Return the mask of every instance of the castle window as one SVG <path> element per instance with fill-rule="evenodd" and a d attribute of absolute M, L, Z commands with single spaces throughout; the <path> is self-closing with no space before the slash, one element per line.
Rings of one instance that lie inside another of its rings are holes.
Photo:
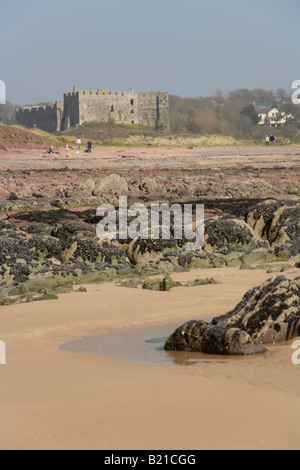
<path fill-rule="evenodd" d="M 131 102 L 130 102 L 132 106 L 134 105 L 134 101 L 135 100 L 131 99 Z"/>
<path fill-rule="evenodd" d="M 134 114 L 134 110 L 132 108 L 131 113 L 132 114 Z"/>
<path fill-rule="evenodd" d="M 114 106 L 112 104 L 111 108 L 111 112 L 114 112 Z"/>
<path fill-rule="evenodd" d="M 136 122 L 132 121 L 131 120 L 131 124 L 134 124 Z"/>

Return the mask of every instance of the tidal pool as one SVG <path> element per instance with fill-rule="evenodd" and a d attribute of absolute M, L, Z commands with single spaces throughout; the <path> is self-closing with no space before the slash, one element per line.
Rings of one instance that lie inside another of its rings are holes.
<path fill-rule="evenodd" d="M 188 366 L 200 362 L 206 363 L 214 361 L 223 362 L 240 358 L 242 356 L 216 356 L 199 353 L 187 352 L 172 352 L 164 350 L 164 345 L 167 337 L 173 333 L 177 327 L 182 325 L 184 321 L 177 322 L 152 326 L 143 326 L 130 328 L 126 328 L 96 336 L 86 336 L 60 345 L 59 349 L 66 352 L 119 358 L 142 364 L 157 365 L 183 365 Z M 210 321 L 209 318 L 203 321 Z"/>
<path fill-rule="evenodd" d="M 66 352 L 120 358 L 142 364 L 159 365 L 172 365 L 176 364 L 183 365 L 189 365 L 197 361 L 209 360 L 213 357 L 199 353 L 179 352 L 170 352 L 164 350 L 164 345 L 167 337 L 173 333 L 175 329 L 185 322 L 180 320 L 179 322 L 150 326 L 143 326 L 123 329 L 100 335 L 83 337 L 60 345 L 59 349 Z M 214 358 L 222 359 L 219 355 Z"/>

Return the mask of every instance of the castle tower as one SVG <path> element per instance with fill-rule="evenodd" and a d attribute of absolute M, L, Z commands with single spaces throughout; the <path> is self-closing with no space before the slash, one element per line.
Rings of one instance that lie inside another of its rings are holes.
<path fill-rule="evenodd" d="M 105 90 L 89 91 L 78 91 L 75 85 L 72 93 L 65 93 L 64 100 L 65 109 L 62 128 L 65 129 L 88 122 L 98 121 L 101 122 L 113 122 L 121 124 L 140 124 L 156 128 L 160 132 L 169 131 L 169 102 L 168 93 L 152 92 L 154 93 L 135 93 L 132 87 L 130 92 L 109 92 Z"/>

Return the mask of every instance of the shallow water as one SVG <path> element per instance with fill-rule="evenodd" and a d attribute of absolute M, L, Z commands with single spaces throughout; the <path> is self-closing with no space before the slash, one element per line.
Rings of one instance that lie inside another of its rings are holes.
<path fill-rule="evenodd" d="M 237 359 L 237 356 L 213 356 L 200 353 L 182 352 L 170 352 L 164 350 L 164 345 L 167 337 L 173 333 L 177 327 L 181 326 L 185 322 L 181 321 L 175 323 L 171 323 L 153 326 L 146 326 L 122 329 L 111 333 L 107 333 L 97 336 L 88 336 L 60 345 L 59 349 L 66 352 L 119 358 L 142 364 L 159 365 L 192 365 L 199 362 L 223 362 Z"/>

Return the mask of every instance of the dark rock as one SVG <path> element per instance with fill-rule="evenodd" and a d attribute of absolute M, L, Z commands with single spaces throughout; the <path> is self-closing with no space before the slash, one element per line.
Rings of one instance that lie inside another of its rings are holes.
<path fill-rule="evenodd" d="M 62 225 L 59 225 L 53 230 L 52 235 L 57 238 L 62 239 L 60 240 L 65 241 L 73 235 L 79 236 L 90 237 L 96 237 L 96 231 L 95 226 L 78 220 L 74 221 L 68 222 Z"/>
<path fill-rule="evenodd" d="M 235 251 L 242 251 L 259 248 L 269 248 L 269 243 L 256 234 L 252 228 L 242 219 L 238 219 L 231 216 L 225 216 L 223 217 L 218 217 L 207 220 L 205 224 L 205 243 L 204 248 L 206 251 L 213 250 L 225 254 Z"/>
<path fill-rule="evenodd" d="M 279 276 L 268 281 L 261 286 L 253 289 L 246 293 L 243 299 L 234 310 L 225 315 L 213 319 L 210 324 L 199 321 L 189 322 L 176 330 L 168 339 L 165 345 L 165 350 L 182 351 L 196 351 L 209 354 L 238 355 L 243 355 L 259 353 L 265 351 L 264 344 L 284 342 L 300 335 L 300 278 L 293 280 L 287 276 Z"/>
<path fill-rule="evenodd" d="M 45 234 L 43 235 L 48 235 L 50 236 L 52 231 L 54 227 L 50 225 L 48 225 L 44 223 L 33 223 L 22 227 L 22 229 L 21 230 L 27 233 L 31 234 L 40 235 Z"/>
<path fill-rule="evenodd" d="M 288 201 L 280 202 L 272 200 L 268 200 L 259 204 L 248 213 L 247 218 L 247 223 L 254 229 L 256 233 L 265 238 L 270 242 L 271 246 L 274 244 L 279 245 L 288 251 L 292 257 L 300 253 L 300 228 L 299 224 L 300 216 L 300 204 L 293 201 Z"/>
<path fill-rule="evenodd" d="M 265 348 L 261 345 L 255 343 L 247 332 L 237 328 L 224 328 L 217 326 L 210 325 L 200 321 L 191 321 L 178 328 L 167 340 L 165 345 L 165 349 L 171 351 L 183 351 L 200 352 L 205 354 L 218 355 L 248 355 L 265 352 Z"/>
<path fill-rule="evenodd" d="M 282 206 L 282 202 L 273 199 L 269 199 L 264 201 L 257 204 L 250 210 L 246 216 L 246 221 L 254 230 L 260 236 L 269 239 L 269 233 L 273 218 L 276 211 Z"/>
<path fill-rule="evenodd" d="M 11 193 L 8 199 L 10 201 L 15 201 L 19 200 L 18 196 L 14 193 Z"/>
<path fill-rule="evenodd" d="M 224 327 L 236 327 L 247 331 L 256 342 L 265 344 L 283 342 L 300 335 L 300 277 L 293 280 L 288 276 L 282 275 L 267 281 L 261 286 L 248 291 L 241 302 L 234 310 L 223 316 L 216 318 L 212 321 L 213 324 Z"/>

